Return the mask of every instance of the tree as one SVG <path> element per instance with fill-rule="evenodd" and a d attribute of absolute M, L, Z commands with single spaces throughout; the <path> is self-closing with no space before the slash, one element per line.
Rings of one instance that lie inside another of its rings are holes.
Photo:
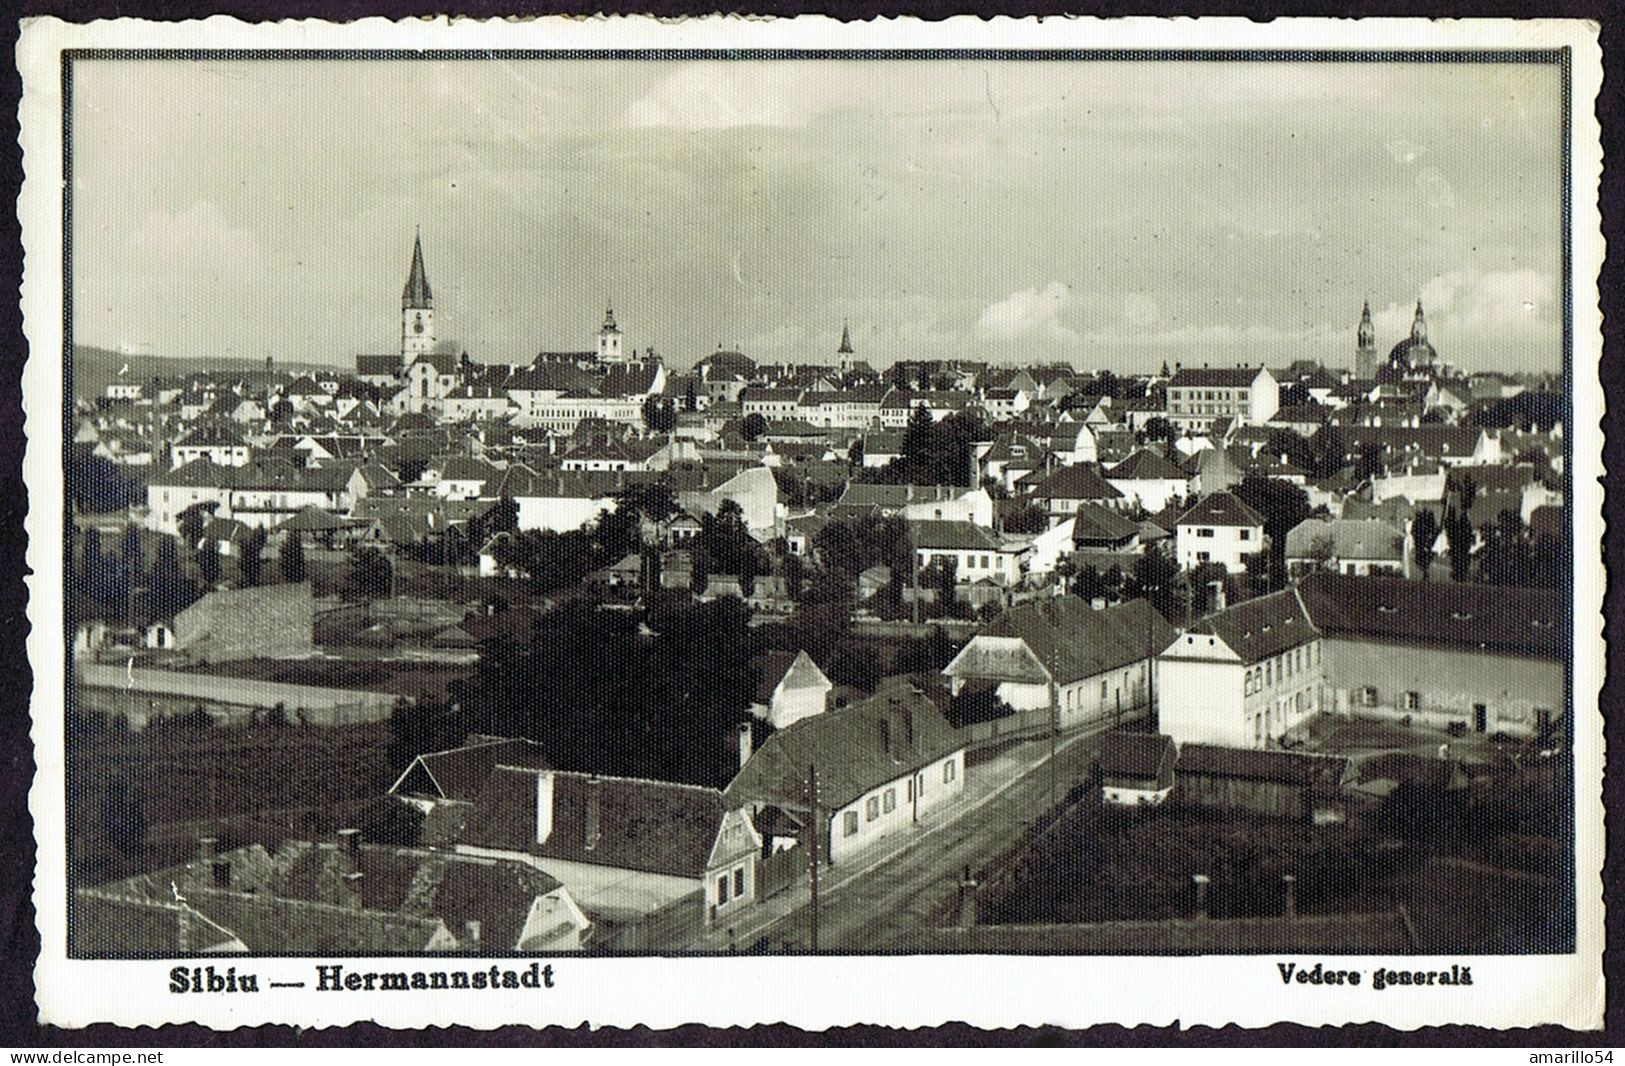
<path fill-rule="evenodd" d="M 295 530 L 289 530 L 279 550 L 279 568 L 284 581 L 290 583 L 299 583 L 305 581 L 307 572 L 305 555 L 301 533 Z"/>
<path fill-rule="evenodd" d="M 1432 564 L 1436 556 L 1436 543 L 1440 532 L 1439 523 L 1430 509 L 1420 508 L 1413 519 L 1411 529 L 1413 544 L 1413 558 L 1422 580 L 1428 580 Z"/>
<path fill-rule="evenodd" d="M 1304 405 L 1310 402 L 1311 397 L 1307 387 L 1300 382 L 1292 382 L 1282 386 L 1279 395 L 1279 406 L 1283 407 Z"/>
<path fill-rule="evenodd" d="M 929 369 L 923 362 L 918 368 L 916 385 L 919 391 L 930 391 L 932 383 Z"/>
<path fill-rule="evenodd" d="M 158 542 L 151 578 L 151 615 L 156 618 L 170 618 L 196 600 L 197 594 L 195 583 L 185 576 L 180 565 L 175 538 L 165 537 Z"/>
<path fill-rule="evenodd" d="M 1466 581 L 1470 575 L 1471 565 L 1471 552 L 1475 534 L 1470 520 L 1465 513 L 1452 508 L 1446 515 L 1445 530 L 1450 558 L 1451 580 L 1458 582 Z"/>
<path fill-rule="evenodd" d="M 684 411 L 690 413 L 696 412 L 698 408 L 696 388 L 693 381 L 689 380 L 686 385 L 683 406 Z"/>
<path fill-rule="evenodd" d="M 1361 450 L 1355 464 L 1355 477 L 1361 481 L 1368 481 L 1382 476 L 1386 470 L 1384 458 L 1385 446 L 1377 441 L 1369 441 Z"/>
<path fill-rule="evenodd" d="M 748 442 L 754 442 L 767 431 L 767 422 L 765 417 L 758 412 L 752 412 L 744 417 L 740 425 L 741 436 Z"/>
<path fill-rule="evenodd" d="M 1176 586 L 1179 575 L 1179 569 L 1176 563 L 1162 552 L 1151 550 L 1142 554 L 1136 559 L 1131 573 L 1124 584 L 1123 594 L 1127 599 L 1144 598 L 1170 622 L 1176 614 Z"/>
<path fill-rule="evenodd" d="M 1311 468 L 1316 478 L 1330 478 L 1339 473 L 1347 464 L 1346 446 L 1340 427 L 1334 424 L 1326 424 L 1311 439 L 1313 463 Z"/>
<path fill-rule="evenodd" d="M 205 588 L 211 588 L 217 584 L 220 578 L 221 570 L 221 558 L 217 544 L 211 541 L 202 546 L 198 551 L 196 561 L 200 577 Z"/>
<path fill-rule="evenodd" d="M 855 438 L 849 447 L 847 454 L 847 464 L 850 470 L 860 468 L 864 465 L 865 447 L 864 439 L 860 436 Z"/>
<path fill-rule="evenodd" d="M 244 585 L 250 587 L 259 585 L 263 566 L 263 555 L 267 540 L 267 533 L 264 527 L 256 526 L 251 529 L 242 542 L 239 570 Z"/>
<path fill-rule="evenodd" d="M 358 546 L 350 555 L 347 584 L 352 593 L 365 600 L 382 599 L 390 596 L 394 566 L 393 562 L 378 548 L 367 545 Z"/>
<path fill-rule="evenodd" d="M 505 492 L 500 497 L 487 518 L 486 530 L 491 534 L 502 532 L 512 533 L 518 530 L 519 507 L 513 498 Z"/>
<path fill-rule="evenodd" d="M 651 432 L 666 434 L 675 429 L 677 416 L 674 402 L 669 398 L 650 395 L 644 401 L 642 407 L 642 415 L 644 423 Z"/>
<path fill-rule="evenodd" d="M 1306 492 L 1301 487 L 1285 481 L 1250 474 L 1232 490 L 1234 495 L 1263 516 L 1265 536 L 1270 539 L 1269 551 L 1273 572 L 1270 582 L 1271 587 L 1278 587 L 1285 570 L 1284 556 L 1288 532 L 1310 516 L 1312 511 Z"/>
<path fill-rule="evenodd" d="M 1142 430 L 1143 439 L 1147 442 L 1166 441 L 1171 443 L 1179 438 L 1178 430 L 1167 419 L 1160 416 L 1155 416 L 1147 420 Z"/>
<path fill-rule="evenodd" d="M 934 563 L 934 575 L 938 601 L 937 605 L 939 617 L 958 617 L 960 610 L 957 594 L 957 559 L 951 557 L 939 558 Z"/>
<path fill-rule="evenodd" d="M 188 550 L 196 550 L 201 539 L 203 529 L 218 507 L 215 501 L 208 501 L 194 504 L 182 510 L 177 517 L 177 527 L 181 538 Z"/>

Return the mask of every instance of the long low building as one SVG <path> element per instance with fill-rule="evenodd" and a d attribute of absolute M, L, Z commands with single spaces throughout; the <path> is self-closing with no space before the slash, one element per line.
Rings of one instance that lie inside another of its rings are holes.
<path fill-rule="evenodd" d="M 1563 595 L 1549 590 L 1320 573 L 1305 578 L 1300 585 L 1223 610 L 1192 626 L 1158 658 L 1160 727 L 1178 740 L 1245 748 L 1270 748 L 1310 716 L 1323 712 L 1395 720 L 1432 728 L 1523 737 L 1541 737 L 1566 711 L 1565 665 L 1569 619 Z"/>
<path fill-rule="evenodd" d="M 76 664 L 75 705 L 80 713 L 101 713 L 112 719 L 122 715 L 132 728 L 140 729 L 152 720 L 182 715 L 201 709 L 225 724 L 245 724 L 280 707 L 290 723 L 332 726 L 378 721 L 389 717 L 401 697 L 395 694 L 272 682 L 208 674 L 92 663 Z"/>

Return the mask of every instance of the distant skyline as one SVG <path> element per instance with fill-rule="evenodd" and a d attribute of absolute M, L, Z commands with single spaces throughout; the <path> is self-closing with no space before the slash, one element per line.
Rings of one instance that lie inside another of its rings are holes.
<path fill-rule="evenodd" d="M 883 367 L 899 357 L 1071 362 L 1084 369 L 1316 360 L 1350 366 L 1361 302 L 1370 299 L 1382 353 L 1406 335 L 1419 296 L 1439 355 L 1467 369 L 1547 371 L 1560 367 L 1559 81 L 1554 65 L 902 61 L 77 61 L 74 88 L 74 326 L 76 342 L 177 357 L 231 357 L 353 366 L 354 354 L 398 351 L 400 292 L 420 225 L 440 337 L 485 362 L 526 362 L 540 349 L 588 349 L 609 300 L 629 343 L 685 367 L 723 344 L 761 361 L 830 361 L 847 321 L 859 356 Z"/>

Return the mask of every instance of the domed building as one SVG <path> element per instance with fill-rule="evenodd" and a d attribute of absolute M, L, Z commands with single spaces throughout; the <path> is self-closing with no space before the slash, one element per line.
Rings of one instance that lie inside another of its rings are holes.
<path fill-rule="evenodd" d="M 1417 304 L 1410 335 L 1392 348 L 1388 358 L 1388 368 L 1399 371 L 1431 369 L 1437 359 L 1437 354 L 1427 337 L 1427 327 L 1420 299 Z"/>

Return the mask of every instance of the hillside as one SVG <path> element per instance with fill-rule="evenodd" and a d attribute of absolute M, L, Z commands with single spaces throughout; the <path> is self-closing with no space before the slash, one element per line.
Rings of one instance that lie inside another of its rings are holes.
<path fill-rule="evenodd" d="M 122 369 L 128 367 L 128 377 L 138 382 L 147 382 L 155 375 L 166 377 L 197 370 L 247 371 L 264 368 L 263 361 L 227 358 L 181 359 L 161 356 L 126 354 L 95 346 L 75 345 L 73 360 L 73 386 L 76 397 L 93 398 L 101 395 L 108 384 L 117 379 Z M 277 369 L 293 371 L 334 370 L 334 367 L 309 364 L 278 363 Z"/>

